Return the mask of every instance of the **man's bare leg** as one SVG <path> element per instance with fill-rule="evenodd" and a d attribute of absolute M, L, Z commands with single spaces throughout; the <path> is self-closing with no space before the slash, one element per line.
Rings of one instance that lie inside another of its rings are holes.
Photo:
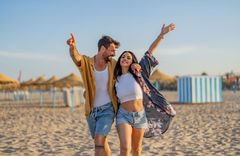
<path fill-rule="evenodd" d="M 106 137 L 107 136 L 100 135 L 96 135 L 95 138 L 95 156 L 109 156 L 111 155 L 111 151 L 109 146 L 108 141 Z"/>

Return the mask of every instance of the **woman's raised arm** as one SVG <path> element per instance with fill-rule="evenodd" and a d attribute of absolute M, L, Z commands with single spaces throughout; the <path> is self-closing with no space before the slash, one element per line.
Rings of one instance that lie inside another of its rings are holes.
<path fill-rule="evenodd" d="M 166 27 L 164 23 L 161 30 L 161 32 L 151 45 L 148 50 L 148 52 L 152 55 L 153 53 L 159 45 L 166 34 L 169 33 L 169 32 L 174 30 L 176 26 L 174 26 L 176 25 L 172 23 L 170 24 L 167 26 Z"/>

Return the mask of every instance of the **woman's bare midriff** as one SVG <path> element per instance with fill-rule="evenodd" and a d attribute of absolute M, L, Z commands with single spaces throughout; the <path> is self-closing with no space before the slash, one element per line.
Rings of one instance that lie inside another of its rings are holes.
<path fill-rule="evenodd" d="M 121 107 L 127 111 L 130 112 L 138 112 L 143 110 L 143 100 L 141 99 L 136 99 L 138 100 L 133 100 L 125 102 L 120 104 L 120 108 Z"/>

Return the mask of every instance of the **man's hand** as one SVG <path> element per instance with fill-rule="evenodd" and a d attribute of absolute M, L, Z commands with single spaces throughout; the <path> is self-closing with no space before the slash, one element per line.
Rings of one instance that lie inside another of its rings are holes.
<path fill-rule="evenodd" d="M 75 38 L 72 32 L 71 34 L 71 38 L 67 40 L 67 44 L 69 45 L 71 49 L 75 49 L 76 47 L 76 43 Z"/>
<path fill-rule="evenodd" d="M 162 38 L 165 34 L 169 33 L 169 32 L 174 30 L 176 26 L 174 26 L 176 25 L 172 23 L 170 24 L 169 25 L 165 27 L 165 24 L 163 24 L 162 29 L 160 35 L 162 35 Z"/>
<path fill-rule="evenodd" d="M 133 70 L 134 74 L 135 72 L 140 73 L 141 71 L 141 67 L 138 63 L 134 63 L 131 65 L 131 69 Z"/>

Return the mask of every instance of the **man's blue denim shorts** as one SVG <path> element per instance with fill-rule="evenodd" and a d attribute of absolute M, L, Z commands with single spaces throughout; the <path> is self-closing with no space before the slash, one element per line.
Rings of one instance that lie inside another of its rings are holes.
<path fill-rule="evenodd" d="M 116 121 L 116 128 L 119 124 L 123 123 L 124 124 L 126 123 L 130 125 L 135 128 L 148 128 L 148 126 L 145 110 L 143 109 L 142 111 L 138 112 L 129 112 L 121 107 L 120 107 L 117 114 Z"/>
<path fill-rule="evenodd" d="M 113 121 L 114 121 L 114 109 L 112 103 L 110 103 L 112 102 L 108 103 L 99 107 L 95 107 L 87 118 L 87 120 L 90 132 L 93 139 L 94 139 L 96 135 L 100 135 L 107 136 L 111 129 Z"/>

